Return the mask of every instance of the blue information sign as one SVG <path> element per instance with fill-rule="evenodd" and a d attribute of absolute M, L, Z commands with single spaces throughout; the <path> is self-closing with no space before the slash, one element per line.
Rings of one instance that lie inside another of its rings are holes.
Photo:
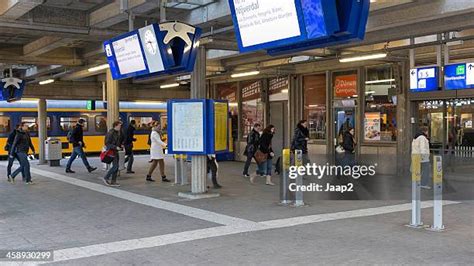
<path fill-rule="evenodd" d="M 417 92 L 422 92 L 439 90 L 439 69 L 436 65 L 435 67 L 430 67 L 414 68 L 410 70 L 410 91 Z"/>
<path fill-rule="evenodd" d="M 142 28 L 138 29 L 104 42 L 104 50 L 114 79 L 120 79 L 132 77 L 169 74 L 173 74 L 192 71 L 197 53 L 201 33 L 201 29 L 183 23 L 175 22 L 167 22 L 159 24 L 152 24 Z"/>
<path fill-rule="evenodd" d="M 228 128 L 228 101 L 204 99 L 177 99 L 175 100 L 169 100 L 167 105 L 168 123 L 168 152 L 171 154 L 178 154 L 199 155 L 214 154 L 228 152 L 229 145 Z"/>
<path fill-rule="evenodd" d="M 453 90 L 470 89 L 474 88 L 474 63 L 463 63 L 459 64 L 455 64 L 447 65 L 444 68 L 444 82 L 446 90 Z"/>
<path fill-rule="evenodd" d="M 17 78 L 10 77 L 8 78 L 4 78 L 0 80 L 0 87 L 1 91 L 0 96 L 0 101 L 4 101 L 11 102 L 21 100 L 25 87 L 26 82 Z"/>
<path fill-rule="evenodd" d="M 309 49 L 348 42 L 358 39 L 363 39 L 371 0 L 288 0 L 284 1 L 264 0 L 229 0 L 237 41 L 241 52 L 245 52 L 263 49 L 267 49 L 270 55 Z"/>

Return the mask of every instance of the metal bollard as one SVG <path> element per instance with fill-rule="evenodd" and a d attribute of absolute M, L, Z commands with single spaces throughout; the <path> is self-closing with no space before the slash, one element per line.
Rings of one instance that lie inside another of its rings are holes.
<path fill-rule="evenodd" d="M 185 167 L 185 161 L 187 156 L 184 154 L 176 154 L 175 156 L 174 154 L 175 162 L 175 184 L 184 185 L 188 184 L 187 183 Z"/>
<path fill-rule="evenodd" d="M 282 174 L 281 172 L 282 179 L 280 183 L 280 203 L 284 205 L 290 204 L 292 202 L 289 198 L 289 177 L 290 157 L 290 149 L 284 149 L 282 153 Z"/>
<path fill-rule="evenodd" d="M 412 154 L 411 166 L 412 178 L 412 210 L 411 221 L 408 227 L 418 228 L 423 226 L 423 223 L 421 221 L 421 154 Z"/>
<path fill-rule="evenodd" d="M 294 206 L 300 207 L 305 205 L 303 199 L 303 191 L 302 191 L 299 190 L 295 192 L 295 202 Z M 295 150 L 295 166 L 297 166 L 298 167 L 303 165 L 303 155 L 301 150 Z M 299 187 L 303 185 L 303 176 L 298 175 L 295 181 L 297 186 Z"/>
<path fill-rule="evenodd" d="M 433 191 L 434 195 L 433 216 L 433 225 L 427 230 L 436 231 L 443 231 L 445 228 L 443 224 L 442 205 L 442 184 L 443 174 L 442 157 L 436 154 L 433 158 Z"/>

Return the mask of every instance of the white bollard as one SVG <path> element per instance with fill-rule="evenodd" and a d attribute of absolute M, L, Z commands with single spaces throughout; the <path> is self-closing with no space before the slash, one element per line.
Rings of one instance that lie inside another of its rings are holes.
<path fill-rule="evenodd" d="M 433 216 L 433 225 L 425 229 L 432 231 L 443 231 L 445 228 L 443 224 L 442 203 L 442 184 L 443 174 L 442 157 L 439 155 L 435 155 L 433 158 L 433 191 L 434 195 Z"/>

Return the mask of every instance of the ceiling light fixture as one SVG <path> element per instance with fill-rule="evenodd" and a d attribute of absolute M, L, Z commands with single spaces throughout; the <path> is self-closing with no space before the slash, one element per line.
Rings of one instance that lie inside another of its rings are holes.
<path fill-rule="evenodd" d="M 379 59 L 387 57 L 387 53 L 375 53 L 377 54 L 372 54 L 356 56 L 341 58 L 340 57 L 339 62 L 343 63 L 359 61 L 371 60 L 375 59 Z"/>
<path fill-rule="evenodd" d="M 97 65 L 99 66 L 92 67 L 88 69 L 88 72 L 94 72 L 106 69 L 110 68 L 109 67 L 109 65 L 107 64 L 103 64 L 101 65 Z"/>
<path fill-rule="evenodd" d="M 252 71 L 248 72 L 245 72 L 232 74 L 231 77 L 232 78 L 236 78 L 250 76 L 257 75 L 261 72 L 259 71 Z"/>
<path fill-rule="evenodd" d="M 365 84 L 375 84 L 382 83 L 393 82 L 396 80 L 394 79 L 384 79 L 382 80 L 378 80 L 366 81 Z"/>
<path fill-rule="evenodd" d="M 180 84 L 178 83 L 173 83 L 169 84 L 162 85 L 159 87 L 163 89 L 167 88 L 171 88 L 180 86 Z"/>
<path fill-rule="evenodd" d="M 44 85 L 52 83 L 56 80 L 53 79 L 49 79 L 41 81 L 40 80 L 39 85 Z"/>
<path fill-rule="evenodd" d="M 288 89 L 285 89 L 281 90 L 281 93 L 287 93 L 290 91 Z"/>

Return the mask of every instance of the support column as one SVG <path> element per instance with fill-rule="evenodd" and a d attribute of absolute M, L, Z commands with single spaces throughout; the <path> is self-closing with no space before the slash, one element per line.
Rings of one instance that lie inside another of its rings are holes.
<path fill-rule="evenodd" d="M 197 56 L 193 72 L 191 76 L 191 98 L 196 99 L 201 99 L 206 97 L 206 52 L 204 47 L 200 47 Z M 192 155 L 191 180 L 191 194 L 201 194 L 207 192 L 207 185 L 206 181 L 207 175 L 207 155 Z"/>
<path fill-rule="evenodd" d="M 119 85 L 117 80 L 113 80 L 112 75 L 109 68 L 108 70 L 107 68 L 106 75 L 106 85 L 107 93 L 106 97 L 107 101 L 107 127 L 109 131 L 112 127 L 113 122 L 118 120 L 119 118 Z"/>
<path fill-rule="evenodd" d="M 38 143 L 39 149 L 38 153 L 39 157 L 39 161 L 38 164 L 45 164 L 47 163 L 45 159 L 45 141 L 47 137 L 47 126 L 46 122 L 47 118 L 47 112 L 46 99 L 39 99 L 38 104 Z"/>
<path fill-rule="evenodd" d="M 289 98 L 288 96 L 289 101 L 288 105 L 289 111 L 289 117 L 288 121 L 289 125 L 289 131 L 287 143 L 291 143 L 291 139 L 294 133 L 294 130 L 298 122 L 303 119 L 304 104 L 303 101 L 303 83 L 301 75 L 290 75 L 289 78 Z"/>

